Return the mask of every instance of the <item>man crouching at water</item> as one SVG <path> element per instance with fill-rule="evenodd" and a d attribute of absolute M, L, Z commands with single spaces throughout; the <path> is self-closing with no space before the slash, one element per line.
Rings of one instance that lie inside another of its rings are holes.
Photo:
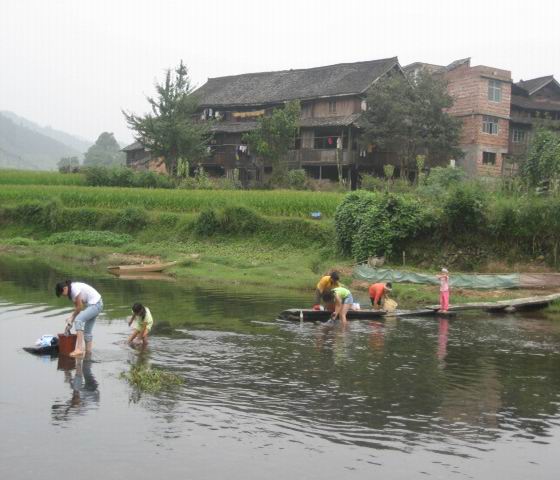
<path fill-rule="evenodd" d="M 336 287 L 326 292 L 322 296 L 324 302 L 328 304 L 334 303 L 335 307 L 334 311 L 331 316 L 331 318 L 334 322 L 339 317 L 343 325 L 347 323 L 346 313 L 353 307 L 353 297 L 350 291 L 344 287 Z"/>
<path fill-rule="evenodd" d="M 340 286 L 340 277 L 338 271 L 333 271 L 328 275 L 323 276 L 319 281 L 316 287 L 315 296 L 315 303 L 313 307 L 314 310 L 320 310 L 320 305 L 321 299 L 324 294 L 332 289 Z M 327 301 L 327 305 L 329 304 Z"/>

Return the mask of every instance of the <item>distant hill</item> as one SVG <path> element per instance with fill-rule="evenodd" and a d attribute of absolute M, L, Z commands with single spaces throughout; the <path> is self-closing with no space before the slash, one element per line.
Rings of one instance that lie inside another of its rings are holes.
<path fill-rule="evenodd" d="M 56 165 L 60 158 L 70 156 L 80 156 L 80 152 L 49 137 L 15 123 L 10 119 L 0 114 L 0 167 L 5 168 L 37 169 L 44 170 L 56 169 Z"/>
<path fill-rule="evenodd" d="M 56 169 L 57 163 L 62 157 L 77 156 L 81 158 L 83 153 L 90 147 L 89 143 L 65 133 L 48 128 L 41 127 L 10 112 L 1 112 L 0 117 L 0 168 L 14 168 L 47 170 Z M 43 132 L 54 133 L 59 139 L 70 138 L 72 145 L 67 144 Z"/>
<path fill-rule="evenodd" d="M 54 129 L 49 126 L 43 127 L 33 122 L 10 111 L 0 111 L 0 114 L 12 120 L 16 124 L 37 132 L 42 134 L 74 149 L 82 154 L 84 154 L 87 150 L 94 142 L 59 130 Z"/>

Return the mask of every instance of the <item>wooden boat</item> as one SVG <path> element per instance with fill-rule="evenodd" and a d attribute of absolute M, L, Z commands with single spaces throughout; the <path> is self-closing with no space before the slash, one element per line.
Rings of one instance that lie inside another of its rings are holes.
<path fill-rule="evenodd" d="M 115 266 L 111 266 L 107 267 L 110 272 L 117 275 L 124 274 L 131 274 L 151 272 L 160 272 L 176 264 L 176 260 L 171 262 L 161 263 L 145 264 L 125 265 Z"/>
<path fill-rule="evenodd" d="M 448 317 L 456 315 L 458 312 L 478 310 L 490 313 L 511 312 L 528 309 L 544 308 L 552 302 L 560 300 L 560 294 L 551 294 L 553 295 L 540 296 L 498 301 L 496 302 L 477 302 L 462 304 L 450 305 L 448 312 L 444 313 L 438 311 L 440 307 L 439 305 L 433 305 L 414 310 L 397 310 L 392 312 L 388 312 L 381 310 L 364 309 L 360 310 L 349 310 L 347 313 L 347 320 L 364 319 L 364 320 L 397 317 L 416 317 L 421 316 Z M 279 320 L 300 321 L 326 321 L 330 318 L 331 312 L 325 310 L 301 309 L 293 308 L 281 312 L 279 316 Z"/>

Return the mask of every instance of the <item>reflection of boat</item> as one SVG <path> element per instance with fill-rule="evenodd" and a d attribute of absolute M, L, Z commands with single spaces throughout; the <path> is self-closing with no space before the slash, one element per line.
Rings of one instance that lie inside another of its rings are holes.
<path fill-rule="evenodd" d="M 124 265 L 107 267 L 110 272 L 117 275 L 126 274 L 131 274 L 151 272 L 160 272 L 178 263 L 174 261 L 173 262 L 146 264 Z"/>

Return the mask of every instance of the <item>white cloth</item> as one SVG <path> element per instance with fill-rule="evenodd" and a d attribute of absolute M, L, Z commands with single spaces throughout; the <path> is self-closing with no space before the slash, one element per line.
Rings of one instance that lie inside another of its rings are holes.
<path fill-rule="evenodd" d="M 101 299 L 101 295 L 94 288 L 87 284 L 79 282 L 71 282 L 71 297 L 72 301 L 76 301 L 77 297 L 80 296 L 83 303 L 89 305 L 96 305 Z"/>
<path fill-rule="evenodd" d="M 35 343 L 35 345 L 39 347 L 49 347 L 53 345 L 53 341 L 56 337 L 52 335 L 42 335 Z"/>

